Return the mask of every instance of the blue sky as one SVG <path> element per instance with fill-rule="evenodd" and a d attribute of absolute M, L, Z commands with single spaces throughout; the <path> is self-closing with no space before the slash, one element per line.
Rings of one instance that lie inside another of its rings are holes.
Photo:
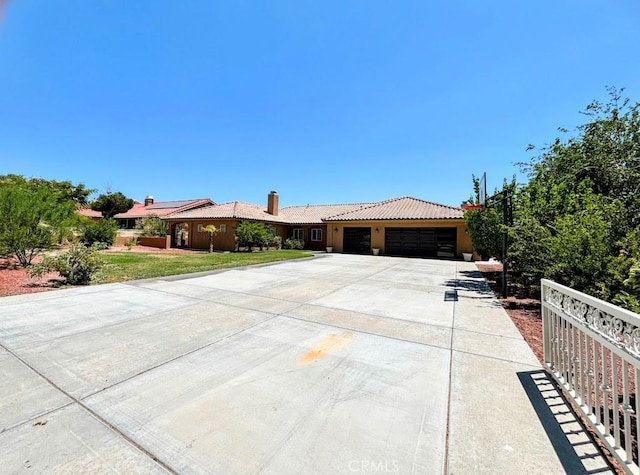
<path fill-rule="evenodd" d="M 456 206 L 471 194 L 471 175 L 487 171 L 490 189 L 518 171 L 515 163 L 531 158 L 525 150 L 529 142 L 541 146 L 556 139 L 558 126 L 572 129 L 585 120 L 579 113 L 592 99 L 607 99 L 605 86 L 626 87 L 626 94 L 634 101 L 640 100 L 640 3 L 635 0 L 504 2 L 453 1 L 241 1 L 190 0 L 183 2 L 159 0 L 12 0 L 7 3 L 0 28 L 0 172 L 78 182 L 101 191 L 108 187 L 140 201 L 149 193 L 159 201 L 210 196 L 216 202 L 235 200 L 263 203 L 269 190 L 279 190 L 281 205 L 371 201 L 407 195 Z"/>

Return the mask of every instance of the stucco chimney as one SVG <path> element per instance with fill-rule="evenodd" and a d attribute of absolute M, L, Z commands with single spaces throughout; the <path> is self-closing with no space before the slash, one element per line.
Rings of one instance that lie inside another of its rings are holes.
<path fill-rule="evenodd" d="M 278 204 L 279 198 L 277 192 L 278 191 L 271 191 L 268 196 L 267 212 L 272 215 L 277 216 L 278 214 Z"/>
<path fill-rule="evenodd" d="M 144 201 L 144 205 L 145 207 L 153 204 L 154 203 L 154 199 L 152 195 L 151 197 L 150 195 L 146 197 Z"/>

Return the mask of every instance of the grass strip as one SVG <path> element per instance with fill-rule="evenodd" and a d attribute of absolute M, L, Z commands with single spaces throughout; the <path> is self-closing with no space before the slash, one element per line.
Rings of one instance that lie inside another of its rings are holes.
<path fill-rule="evenodd" d="M 106 252 L 102 254 L 105 264 L 93 278 L 92 283 L 110 283 L 141 279 L 239 267 L 302 258 L 311 256 L 311 252 L 295 250 L 280 250 L 276 251 L 227 253 L 142 253 L 125 251 L 121 252 Z"/>

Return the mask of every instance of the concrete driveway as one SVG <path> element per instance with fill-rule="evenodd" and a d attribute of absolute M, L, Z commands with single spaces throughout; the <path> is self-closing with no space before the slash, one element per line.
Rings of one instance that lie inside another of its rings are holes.
<path fill-rule="evenodd" d="M 0 299 L 0 471 L 7 473 L 152 473 L 161 472 L 234 474 L 373 473 L 516 473 L 523 467 L 530 473 L 563 473 L 578 459 L 560 446 L 534 406 L 531 391 L 540 369 L 538 362 L 484 284 L 472 263 L 331 254 L 307 260 L 200 275 L 80 288 Z M 458 289 L 459 299 L 446 293 Z"/>

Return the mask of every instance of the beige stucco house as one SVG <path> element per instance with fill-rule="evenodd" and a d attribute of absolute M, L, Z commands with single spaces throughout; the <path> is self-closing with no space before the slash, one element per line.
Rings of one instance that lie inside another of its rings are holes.
<path fill-rule="evenodd" d="M 283 239 L 292 238 L 304 240 L 306 249 L 323 250 L 327 247 L 332 247 L 334 252 L 371 254 L 377 248 L 380 254 L 410 256 L 461 258 L 463 252 L 472 252 L 471 240 L 467 233 L 462 209 L 434 203 L 411 197 L 396 198 L 373 203 L 293 206 L 279 209 L 279 198 L 277 192 L 270 192 L 265 206 L 237 201 L 200 207 L 196 209 L 175 212 L 163 217 L 169 224 L 172 246 L 204 249 L 208 248 L 208 235 L 204 228 L 211 223 L 219 230 L 214 239 L 216 250 L 233 250 L 235 246 L 235 229 L 242 220 L 262 222 L 274 229 L 275 233 Z"/>

